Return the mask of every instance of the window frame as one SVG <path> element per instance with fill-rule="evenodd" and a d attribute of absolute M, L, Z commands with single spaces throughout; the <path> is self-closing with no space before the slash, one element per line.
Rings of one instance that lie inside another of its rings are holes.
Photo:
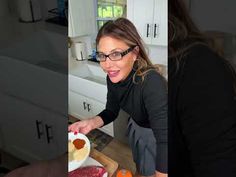
<path fill-rule="evenodd" d="M 95 14 L 96 28 L 97 32 L 99 30 L 98 26 L 99 28 L 98 22 L 101 21 L 105 21 L 114 20 L 118 18 L 119 17 L 114 17 L 114 6 L 112 12 L 113 13 L 113 17 L 109 17 L 101 18 L 103 17 L 98 17 L 98 1 L 100 0 L 95 0 Z M 126 0 L 126 4 L 124 7 L 123 5 L 123 10 L 126 10 L 126 13 L 124 14 L 127 14 L 127 4 L 127 0 Z M 104 1 L 104 4 L 111 5 L 109 2 L 105 3 Z M 122 5 L 120 4 L 115 4 L 118 5 Z"/>

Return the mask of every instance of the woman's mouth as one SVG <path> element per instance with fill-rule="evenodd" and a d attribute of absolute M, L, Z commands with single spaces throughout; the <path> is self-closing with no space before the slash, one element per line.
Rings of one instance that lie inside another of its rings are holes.
<path fill-rule="evenodd" d="M 119 70 L 117 71 L 107 71 L 107 73 L 110 78 L 115 77 L 119 74 Z"/>

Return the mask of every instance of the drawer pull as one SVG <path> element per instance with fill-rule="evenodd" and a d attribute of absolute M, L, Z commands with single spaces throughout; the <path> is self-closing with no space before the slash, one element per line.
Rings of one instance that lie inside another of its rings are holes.
<path fill-rule="evenodd" d="M 86 102 L 83 102 L 83 107 L 85 111 L 86 109 Z"/>
<path fill-rule="evenodd" d="M 158 37 L 157 36 L 157 24 L 155 24 L 154 27 L 154 38 Z"/>
<path fill-rule="evenodd" d="M 36 124 L 37 132 L 38 139 L 41 139 L 42 134 L 43 136 L 43 131 L 40 131 L 40 126 L 42 130 L 42 121 L 40 121 L 36 120 Z"/>
<path fill-rule="evenodd" d="M 47 140 L 48 144 L 50 144 L 50 142 L 53 138 L 53 137 L 52 134 L 51 136 L 49 131 L 51 128 L 51 134 L 52 132 L 52 126 L 48 126 L 46 123 L 45 128 L 46 128 Z"/>
<path fill-rule="evenodd" d="M 89 104 L 87 104 L 88 111 L 89 113 L 91 109 L 91 105 Z"/>
<path fill-rule="evenodd" d="M 147 28 L 146 37 L 149 37 L 149 30 L 150 26 L 151 25 L 147 24 Z"/>

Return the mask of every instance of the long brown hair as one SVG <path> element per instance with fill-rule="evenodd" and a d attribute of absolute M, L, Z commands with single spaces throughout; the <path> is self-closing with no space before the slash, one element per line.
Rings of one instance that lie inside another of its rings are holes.
<path fill-rule="evenodd" d="M 179 62 L 187 53 L 188 49 L 198 44 L 205 45 L 220 55 L 229 71 L 231 72 L 234 83 L 235 94 L 236 92 L 236 72 L 232 65 L 225 59 L 224 58 L 222 54 L 218 49 L 218 47 L 214 40 L 199 30 L 192 20 L 190 16 L 186 7 L 186 5 L 183 0 L 169 0 L 168 7 L 168 57 L 176 60 L 177 67 L 176 67 L 178 71 Z"/>
<path fill-rule="evenodd" d="M 107 36 L 124 41 L 127 45 L 131 47 L 134 46 L 138 46 L 139 50 L 138 51 L 135 47 L 134 52 L 137 52 L 138 56 L 136 61 L 135 62 L 134 66 L 135 70 L 136 70 L 134 75 L 133 80 L 135 80 L 135 75 L 143 77 L 142 78 L 142 82 L 144 79 L 144 77 L 147 72 L 153 69 L 158 71 L 159 73 L 159 69 L 158 67 L 153 65 L 147 54 L 144 44 L 136 28 L 132 22 L 125 18 L 119 18 L 113 21 L 111 20 L 107 22 L 102 26 L 97 35 L 96 40 L 96 44 L 97 46 L 99 42 L 102 37 Z"/>

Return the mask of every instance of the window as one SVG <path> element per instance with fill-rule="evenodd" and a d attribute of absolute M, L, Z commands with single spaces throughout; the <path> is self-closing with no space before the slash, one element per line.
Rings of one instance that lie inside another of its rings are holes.
<path fill-rule="evenodd" d="M 119 17 L 126 17 L 126 0 L 97 0 L 97 16 L 96 21 L 97 19 L 97 29 L 100 29 L 103 24 L 107 21 L 109 20 L 113 20 Z"/>

